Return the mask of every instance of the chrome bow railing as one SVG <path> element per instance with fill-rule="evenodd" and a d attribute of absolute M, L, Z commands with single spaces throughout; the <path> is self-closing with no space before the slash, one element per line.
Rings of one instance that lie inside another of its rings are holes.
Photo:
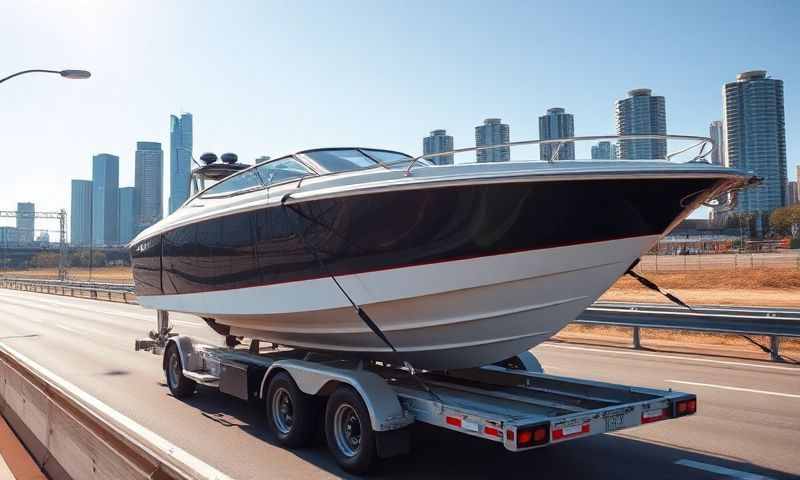
<path fill-rule="evenodd" d="M 669 161 L 674 157 L 699 147 L 698 153 L 691 161 L 698 161 L 703 160 L 717 148 L 711 138 L 697 136 L 662 134 L 636 134 L 634 135 L 615 135 L 583 136 L 555 139 L 541 139 L 510 142 L 503 144 L 470 147 L 455 149 L 448 151 L 421 155 L 412 159 L 406 170 L 406 175 L 410 175 L 412 169 L 419 160 L 428 159 L 467 152 L 532 145 L 557 145 L 548 161 L 552 163 L 556 161 L 563 145 L 572 143 L 604 140 L 621 141 L 648 140 L 668 140 L 695 141 L 695 143 L 678 151 L 666 154 L 664 160 Z M 707 146 L 711 147 L 706 151 Z"/>

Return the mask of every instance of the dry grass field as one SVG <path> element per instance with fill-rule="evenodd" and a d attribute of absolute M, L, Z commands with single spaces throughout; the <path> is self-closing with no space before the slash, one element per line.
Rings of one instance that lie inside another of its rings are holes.
<path fill-rule="evenodd" d="M 691 305 L 714 305 L 784 307 L 800 307 L 800 270 L 789 268 L 756 268 L 744 270 L 715 270 L 672 272 L 645 272 L 644 276 L 653 281 L 663 288 L 669 290 Z M 644 287 L 630 276 L 623 276 L 601 298 L 602 300 L 631 302 L 664 303 L 669 302 L 663 296 Z"/>
<path fill-rule="evenodd" d="M 75 281 L 91 281 L 105 283 L 132 283 L 132 276 L 130 267 L 120 266 L 118 267 L 105 267 L 93 268 L 91 272 L 91 276 L 88 268 L 70 268 L 68 271 L 68 279 Z M 58 270 L 54 268 L 43 268 L 39 269 L 30 269 L 4 272 L 5 276 L 9 277 L 35 279 L 57 279 L 58 275 Z"/>

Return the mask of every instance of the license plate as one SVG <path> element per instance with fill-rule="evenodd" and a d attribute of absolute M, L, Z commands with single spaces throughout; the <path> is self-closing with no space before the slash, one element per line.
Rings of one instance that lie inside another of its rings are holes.
<path fill-rule="evenodd" d="M 606 431 L 608 432 L 616 430 L 622 427 L 624 418 L 624 414 L 615 414 L 617 415 L 612 415 L 605 417 L 606 425 Z"/>

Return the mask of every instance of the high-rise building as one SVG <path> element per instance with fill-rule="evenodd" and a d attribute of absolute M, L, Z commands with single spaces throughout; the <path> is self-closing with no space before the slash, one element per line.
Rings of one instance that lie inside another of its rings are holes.
<path fill-rule="evenodd" d="M 539 116 L 539 139 L 544 140 L 574 137 L 574 116 L 565 112 L 564 108 L 556 107 L 548 109 L 546 115 Z M 559 144 L 540 144 L 540 160 L 551 161 L 554 152 L 558 152 L 557 159 L 568 160 L 575 160 L 575 147 L 574 142 L 569 142 L 561 145 L 559 149 Z"/>
<path fill-rule="evenodd" d="M 499 118 L 489 118 L 484 121 L 484 124 L 475 127 L 475 143 L 477 147 L 495 145 L 507 144 L 510 140 L 510 129 L 508 124 L 503 124 Z M 477 162 L 481 163 L 488 162 L 510 161 L 510 147 L 499 147 L 497 148 L 485 149 L 476 151 Z"/>
<path fill-rule="evenodd" d="M 118 226 L 119 230 L 118 239 L 118 243 L 125 244 L 132 240 L 136 233 L 135 198 L 136 187 L 122 187 L 118 189 Z"/>
<path fill-rule="evenodd" d="M 445 152 L 453 150 L 454 146 L 453 137 L 446 134 L 446 130 L 442 129 L 438 129 L 430 132 L 431 135 L 423 138 L 423 154 L 425 155 Z M 428 160 L 437 165 L 452 165 L 454 162 L 454 154 L 448 154 L 429 158 Z"/>
<path fill-rule="evenodd" d="M 798 188 L 798 181 L 790 181 L 787 185 L 787 194 L 786 205 L 793 205 L 800 204 L 800 191 Z"/>
<path fill-rule="evenodd" d="M 82 246 L 89 245 L 91 241 L 92 209 L 92 182 L 88 180 L 73 179 L 71 182 L 71 199 L 70 222 L 70 244 L 77 246 Z"/>
<path fill-rule="evenodd" d="M 725 165 L 725 155 L 724 132 L 723 123 L 717 120 L 711 122 L 709 128 L 709 136 L 712 140 L 714 144 L 714 149 L 709 157 L 712 164 L 717 165 Z"/>
<path fill-rule="evenodd" d="M 104 153 L 93 156 L 92 185 L 92 244 L 97 245 L 110 245 L 118 243 L 118 196 L 119 174 L 119 157 Z"/>
<path fill-rule="evenodd" d="M 18 232 L 16 227 L 6 226 L 0 226 L 0 248 L 6 248 L 10 246 L 15 246 L 19 243 L 19 239 Z M 1 263 L 4 259 L 0 259 Z"/>
<path fill-rule="evenodd" d="M 170 121 L 170 181 L 169 210 L 170 214 L 180 207 L 189 197 L 189 187 L 191 172 L 191 165 L 193 142 L 193 121 L 191 113 L 185 113 L 178 117 L 171 114 Z"/>
<path fill-rule="evenodd" d="M 17 203 L 16 218 L 16 227 L 19 244 L 28 244 L 32 243 L 34 239 L 35 221 L 35 207 L 34 203 L 24 202 Z"/>
<path fill-rule="evenodd" d="M 135 155 L 135 187 L 133 211 L 134 219 L 134 235 L 162 219 L 163 215 L 163 151 L 159 142 L 137 142 L 137 149 Z"/>
<path fill-rule="evenodd" d="M 738 194 L 736 210 L 739 213 L 759 213 L 758 219 L 775 209 L 784 205 L 786 200 L 787 168 L 784 110 L 783 80 L 768 78 L 765 70 L 741 72 L 735 81 L 726 83 L 722 90 L 728 166 L 754 172 L 764 180 L 760 185 L 746 189 Z M 759 219 L 755 229 L 763 231 Z"/>
<path fill-rule="evenodd" d="M 617 158 L 617 145 L 608 141 L 601 141 L 591 147 L 591 159 L 604 159 L 609 160 Z"/>
<path fill-rule="evenodd" d="M 651 90 L 642 88 L 629 91 L 628 97 L 617 101 L 615 105 L 616 127 L 617 135 L 648 134 L 666 135 L 666 121 L 665 100 L 663 96 L 653 96 Z M 664 159 L 667 153 L 666 146 L 666 140 L 658 139 L 644 139 L 640 140 L 622 140 L 618 142 L 619 158 L 624 159 L 646 160 L 653 159 Z"/>

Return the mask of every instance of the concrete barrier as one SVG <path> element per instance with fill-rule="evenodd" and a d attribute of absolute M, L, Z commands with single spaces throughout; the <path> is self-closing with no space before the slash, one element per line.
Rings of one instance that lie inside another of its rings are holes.
<path fill-rule="evenodd" d="M 202 462 L 102 403 L 7 346 L 0 344 L 0 411 L 31 453 L 44 472 L 52 479 L 103 479 L 136 480 L 145 479 L 182 480 L 206 478 L 217 480 L 229 480 L 227 476 Z"/>

